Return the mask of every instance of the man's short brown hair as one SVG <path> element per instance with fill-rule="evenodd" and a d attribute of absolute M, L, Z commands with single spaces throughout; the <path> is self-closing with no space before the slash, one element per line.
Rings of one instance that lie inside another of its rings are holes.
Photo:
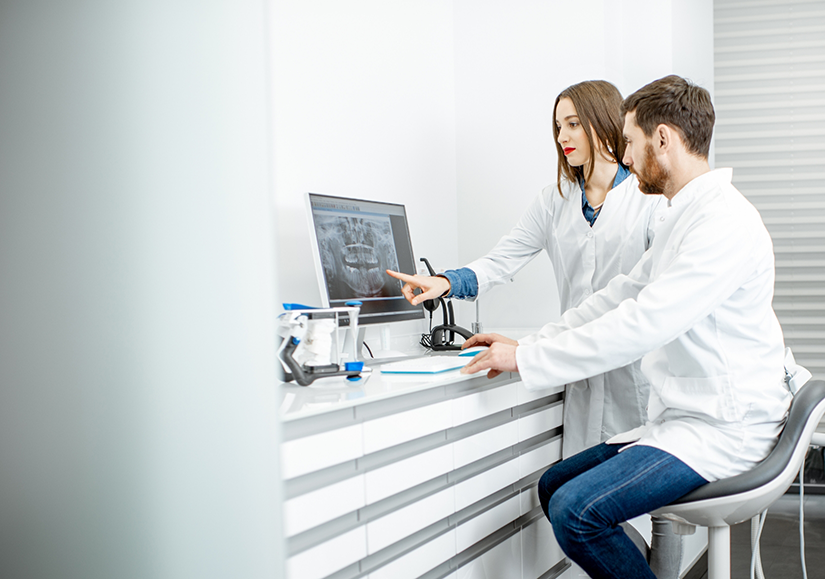
<path fill-rule="evenodd" d="M 624 116 L 629 112 L 635 112 L 635 121 L 646 136 L 650 137 L 658 125 L 664 124 L 678 131 L 688 151 L 703 158 L 708 158 L 715 117 L 715 113 L 708 91 L 679 76 L 670 75 L 648 84 L 629 96 L 623 101 L 621 111 Z"/>

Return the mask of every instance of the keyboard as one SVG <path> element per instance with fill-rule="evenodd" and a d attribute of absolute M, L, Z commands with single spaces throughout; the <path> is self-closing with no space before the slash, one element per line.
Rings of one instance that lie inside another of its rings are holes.
<path fill-rule="evenodd" d="M 435 374 L 459 369 L 464 366 L 470 361 L 467 357 L 447 356 L 431 356 L 425 357 L 415 358 L 384 364 L 379 367 L 380 373 L 409 374 Z"/>

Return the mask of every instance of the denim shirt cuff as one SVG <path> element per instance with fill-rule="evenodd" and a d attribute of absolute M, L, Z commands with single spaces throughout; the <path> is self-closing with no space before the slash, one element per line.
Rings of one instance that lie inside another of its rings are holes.
<path fill-rule="evenodd" d="M 478 283 L 476 274 L 472 269 L 464 267 L 457 270 L 446 270 L 441 276 L 447 278 L 450 282 L 451 288 L 448 294 L 443 297 L 448 297 L 460 299 L 473 298 L 477 296 L 478 292 Z"/>

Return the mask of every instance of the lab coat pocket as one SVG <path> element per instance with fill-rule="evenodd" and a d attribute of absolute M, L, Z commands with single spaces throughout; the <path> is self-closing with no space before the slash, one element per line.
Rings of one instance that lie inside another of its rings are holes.
<path fill-rule="evenodd" d="M 713 377 L 669 377 L 665 379 L 660 396 L 666 407 L 685 411 L 696 414 L 704 414 L 714 419 L 729 422 L 736 422 L 742 419 L 735 403 L 729 377 L 725 376 L 715 376 Z"/>

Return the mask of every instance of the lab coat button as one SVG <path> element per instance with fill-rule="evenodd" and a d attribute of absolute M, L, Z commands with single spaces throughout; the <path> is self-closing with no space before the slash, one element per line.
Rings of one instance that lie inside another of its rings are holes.
<path fill-rule="evenodd" d="M 593 235 L 592 231 L 588 231 L 587 236 L 588 238 L 592 238 L 593 236 Z"/>
<path fill-rule="evenodd" d="M 660 216 L 660 220 L 661 222 L 665 221 L 665 217 L 664 216 Z"/>

